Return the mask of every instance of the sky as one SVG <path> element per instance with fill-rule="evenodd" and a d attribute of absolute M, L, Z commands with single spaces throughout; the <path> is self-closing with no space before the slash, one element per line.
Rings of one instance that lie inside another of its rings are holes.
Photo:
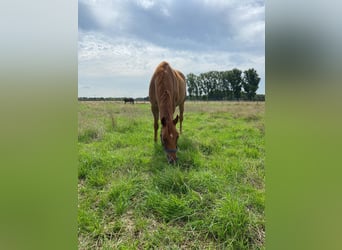
<path fill-rule="evenodd" d="M 192 73 L 198 75 L 212 70 L 223 71 L 237 68 L 243 71 L 251 68 L 255 68 L 261 79 L 257 93 L 265 94 L 265 2 L 260 0 L 130 0 L 78 0 L 78 97 L 148 97 L 149 82 L 156 67 L 162 61 L 167 61 L 172 67 L 181 71 L 185 75 Z"/>

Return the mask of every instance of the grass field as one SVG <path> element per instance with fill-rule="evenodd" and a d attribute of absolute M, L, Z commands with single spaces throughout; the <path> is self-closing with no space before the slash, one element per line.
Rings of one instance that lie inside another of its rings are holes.
<path fill-rule="evenodd" d="M 230 102 L 187 102 L 185 106 L 183 130 L 178 142 L 178 164 L 169 165 L 159 141 L 156 145 L 153 140 L 153 119 L 149 103 L 127 104 L 115 102 L 79 102 L 78 121 L 78 146 L 79 150 L 78 191 L 78 233 L 79 249 L 265 249 L 265 178 L 264 103 Z"/>

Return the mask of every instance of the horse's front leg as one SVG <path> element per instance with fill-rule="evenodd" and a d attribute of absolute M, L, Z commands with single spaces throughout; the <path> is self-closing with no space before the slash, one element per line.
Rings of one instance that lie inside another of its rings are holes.
<path fill-rule="evenodd" d="M 180 117 L 180 133 L 182 133 L 182 125 L 183 119 L 184 105 L 184 101 L 183 103 L 179 105 Z"/>
<path fill-rule="evenodd" d="M 151 106 L 151 108 L 154 118 L 154 141 L 157 142 L 157 138 L 158 124 L 159 115 L 159 111 L 158 107 L 154 106 Z"/>

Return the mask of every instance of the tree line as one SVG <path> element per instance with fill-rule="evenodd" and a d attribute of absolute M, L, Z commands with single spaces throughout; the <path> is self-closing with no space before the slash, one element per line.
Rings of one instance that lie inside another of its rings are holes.
<path fill-rule="evenodd" d="M 265 95 L 261 94 L 255 94 L 259 86 L 260 78 L 254 68 L 249 69 L 242 72 L 240 69 L 235 68 L 227 71 L 210 71 L 196 75 L 190 72 L 186 77 L 186 81 L 188 94 L 187 99 L 190 100 L 250 100 L 265 101 Z M 79 97 L 78 100 L 83 101 L 123 101 L 124 97 Z M 136 98 L 135 101 L 149 101 L 149 96 Z"/>
<path fill-rule="evenodd" d="M 260 78 L 258 74 L 254 68 L 249 69 L 242 72 L 241 70 L 236 68 L 226 71 L 211 71 L 197 75 L 189 73 L 186 78 L 188 94 L 190 100 L 264 100 L 264 95 L 257 95 L 256 92 L 259 86 Z"/>

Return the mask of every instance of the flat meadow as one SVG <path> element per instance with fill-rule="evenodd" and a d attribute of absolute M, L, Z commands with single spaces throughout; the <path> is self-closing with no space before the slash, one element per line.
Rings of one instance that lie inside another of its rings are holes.
<path fill-rule="evenodd" d="M 160 142 L 153 143 L 153 119 L 149 102 L 132 104 L 111 101 L 79 102 L 78 113 L 78 249 L 265 249 L 265 123 L 265 102 L 185 102 L 183 131 L 178 141 L 178 162 L 173 165 L 168 164 Z M 175 115 L 179 112 L 177 107 Z"/>

